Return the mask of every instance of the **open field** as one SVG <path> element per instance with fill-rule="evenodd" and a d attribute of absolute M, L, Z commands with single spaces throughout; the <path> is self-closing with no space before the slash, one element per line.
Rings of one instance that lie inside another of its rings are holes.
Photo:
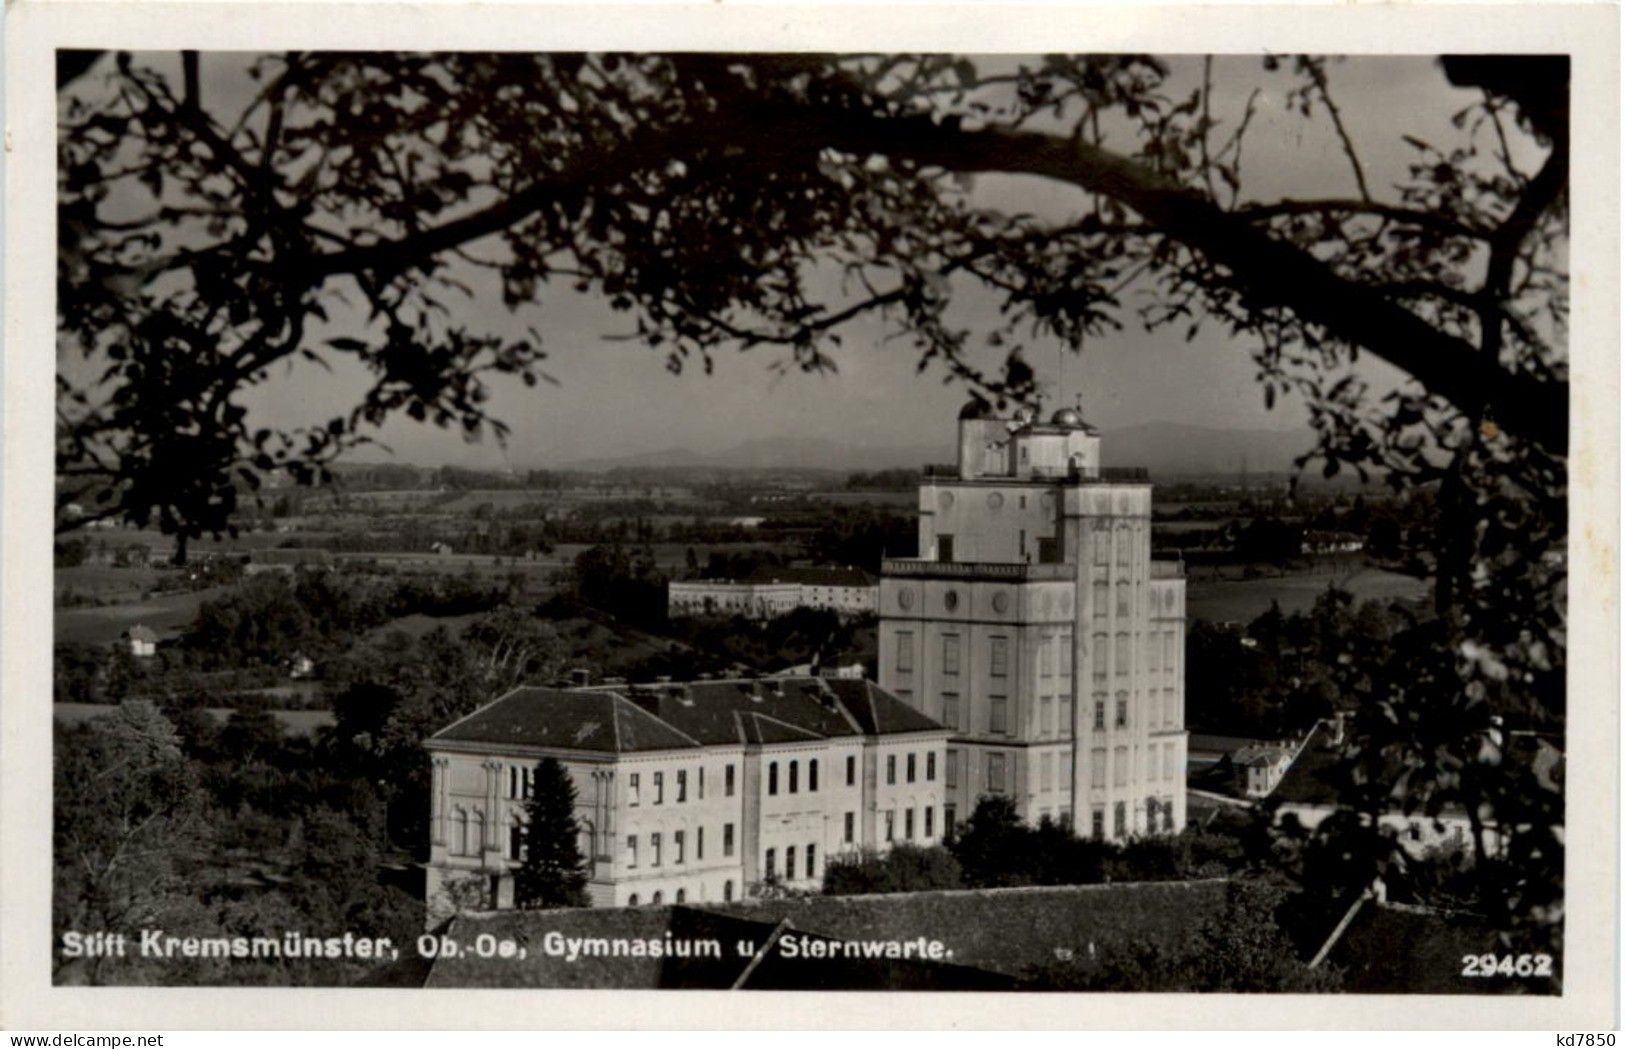
<path fill-rule="evenodd" d="M 193 592 L 163 595 L 146 600 L 91 608 L 55 609 L 55 640 L 59 642 L 107 644 L 117 641 L 124 631 L 137 624 L 143 624 L 156 632 L 161 638 L 177 634 L 194 619 L 198 608 L 203 602 L 226 592 L 230 587 L 215 587 Z"/>
<path fill-rule="evenodd" d="M 809 498 L 815 501 L 839 505 L 914 508 L 918 505 L 919 497 L 916 491 L 866 490 L 859 489 L 810 493 Z"/>
<path fill-rule="evenodd" d="M 158 586 L 164 575 L 163 570 L 144 566 L 119 567 L 102 564 L 87 564 L 71 567 L 60 567 L 55 570 L 54 588 L 59 600 L 68 593 L 101 601 L 129 601 L 139 599 L 142 593 Z"/>
<path fill-rule="evenodd" d="M 1370 567 L 1347 568 L 1340 565 L 1336 571 L 1303 571 L 1277 576 L 1233 580 L 1208 577 L 1191 578 L 1187 584 L 1187 614 L 1193 618 L 1219 622 L 1247 623 L 1268 611 L 1272 600 L 1279 602 L 1282 613 L 1309 612 L 1317 597 L 1333 583 L 1353 593 L 1357 604 L 1369 599 L 1383 601 L 1419 599 L 1426 596 L 1430 585 L 1424 580 Z"/>
<path fill-rule="evenodd" d="M 281 724 L 286 732 L 293 735 L 312 735 L 320 729 L 335 723 L 331 712 L 323 710 L 270 710 L 270 714 Z M 100 704 L 58 703 L 53 705 L 53 716 L 58 723 L 73 725 L 113 712 L 117 707 Z M 233 712 L 227 708 L 206 708 L 206 713 L 223 724 Z"/>

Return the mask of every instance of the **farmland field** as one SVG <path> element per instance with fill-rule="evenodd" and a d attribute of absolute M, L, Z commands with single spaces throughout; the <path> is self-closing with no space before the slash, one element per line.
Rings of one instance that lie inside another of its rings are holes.
<path fill-rule="evenodd" d="M 143 624 L 155 631 L 161 638 L 175 635 L 192 622 L 200 605 L 205 601 L 227 592 L 230 587 L 216 587 L 198 591 L 158 596 L 147 600 L 90 608 L 55 609 L 55 639 L 59 642 L 106 644 L 114 642 L 131 626 Z"/>
<path fill-rule="evenodd" d="M 319 729 L 334 724 L 332 712 L 324 710 L 274 710 L 268 711 L 282 726 L 284 731 L 292 735 L 314 735 Z M 118 708 L 112 705 L 77 703 L 58 703 L 53 705 L 52 712 L 56 721 L 63 724 L 76 725 L 92 718 L 110 713 Z M 233 712 L 227 708 L 206 708 L 207 714 L 223 724 Z"/>

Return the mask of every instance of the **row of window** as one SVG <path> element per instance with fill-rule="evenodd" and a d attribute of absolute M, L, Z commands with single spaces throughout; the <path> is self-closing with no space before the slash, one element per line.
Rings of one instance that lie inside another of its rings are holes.
<path fill-rule="evenodd" d="M 669 855 L 666 850 L 667 841 L 662 832 L 651 832 L 648 836 L 647 862 L 649 867 L 660 867 L 669 859 L 673 866 L 684 864 L 687 860 L 688 837 L 685 830 L 676 830 L 669 834 Z M 640 837 L 636 834 L 629 834 L 625 840 L 625 866 L 628 870 L 638 868 L 640 860 Z M 735 850 L 735 824 L 727 823 L 722 826 L 722 854 L 724 858 L 733 857 Z M 702 861 L 705 856 L 705 827 L 696 827 L 693 841 L 694 861 Z"/>
<path fill-rule="evenodd" d="M 508 770 L 508 799 L 527 799 L 531 797 L 533 792 L 533 786 L 534 768 L 527 766 L 509 765 Z"/>
<path fill-rule="evenodd" d="M 1112 671 L 1117 676 L 1127 676 L 1132 668 L 1131 649 L 1131 634 L 1122 631 L 1113 638 L 1104 633 L 1094 633 L 1092 640 L 1092 676 L 1097 682 L 1109 676 L 1105 658 L 1108 642 L 1112 640 Z M 1174 631 L 1163 631 L 1150 633 L 1145 639 L 1146 669 L 1149 673 L 1172 672 L 1176 671 Z"/>
<path fill-rule="evenodd" d="M 1149 726 L 1157 726 L 1159 712 L 1162 726 L 1169 727 L 1179 724 L 1178 694 L 1176 689 L 1168 688 L 1161 691 L 1160 711 L 1154 706 L 1150 707 Z M 1129 726 L 1129 694 L 1124 690 L 1116 694 L 1111 727 L 1122 729 Z M 1093 703 L 1093 729 L 1098 732 L 1107 729 L 1107 699 L 1105 693 L 1095 693 Z M 1154 704 L 1158 697 L 1154 690 L 1149 693 L 1149 698 Z"/>
<path fill-rule="evenodd" d="M 1097 531 L 1091 536 L 1092 560 L 1095 565 L 1108 565 L 1111 560 L 1110 554 L 1112 546 L 1110 533 Z M 1116 545 L 1116 564 L 1121 565 L 1129 565 L 1132 547 L 1139 544 L 1131 542 L 1130 530 L 1125 526 L 1119 526 L 1120 541 Z M 1133 530 L 1133 538 L 1140 539 L 1144 536 L 1144 529 L 1136 524 Z"/>
<path fill-rule="evenodd" d="M 800 790 L 800 760 L 790 760 L 787 764 L 787 783 L 788 793 L 795 794 Z M 808 759 L 807 764 L 806 791 L 814 794 L 819 788 L 819 759 Z M 780 793 L 780 762 L 774 761 L 769 763 L 768 774 L 768 794 L 776 796 Z M 851 786 L 856 784 L 856 760 L 854 756 L 849 756 L 845 759 L 846 785 Z"/>
<path fill-rule="evenodd" d="M 1066 750 L 1057 754 L 1042 754 L 1039 759 L 1039 791 L 1065 789 L 1071 781 L 1073 773 L 1073 755 Z M 1009 755 L 994 751 L 985 755 L 985 791 L 1001 795 L 1009 790 Z M 1129 748 L 1120 745 L 1110 752 L 1114 786 L 1127 786 L 1129 771 Z M 1095 748 L 1090 755 L 1091 788 L 1105 788 L 1109 752 L 1104 748 Z M 1181 772 L 1175 759 L 1175 744 L 1166 742 L 1160 749 L 1160 778 L 1165 781 L 1179 779 Z M 946 770 L 945 783 L 948 789 L 957 789 L 959 782 L 959 751 L 950 748 L 946 754 Z M 1159 748 L 1152 746 L 1149 751 L 1151 764 L 1148 770 L 1149 777 L 1156 778 Z"/>
<path fill-rule="evenodd" d="M 782 875 L 788 880 L 797 879 L 797 847 L 792 845 L 786 847 L 784 851 L 785 864 Z M 766 848 L 764 855 L 763 873 L 766 880 L 776 879 L 780 873 L 776 865 L 777 859 L 777 848 Z M 810 879 L 817 876 L 817 846 L 809 842 L 804 850 L 805 873 L 804 877 Z"/>
<path fill-rule="evenodd" d="M 1147 832 L 1172 832 L 1174 828 L 1174 803 L 1171 797 L 1156 798 L 1148 797 L 1146 801 L 1147 821 Z M 1112 807 L 1112 836 L 1117 839 L 1124 839 L 1129 833 L 1126 802 L 1116 802 Z M 1095 806 L 1092 811 L 1091 831 L 1093 838 L 1100 839 L 1106 837 L 1106 811 L 1104 806 Z"/>
<path fill-rule="evenodd" d="M 1045 753 L 1040 756 L 1039 765 L 1039 791 L 1046 792 L 1056 789 L 1069 790 L 1073 772 L 1073 756 L 1069 749 L 1058 754 Z"/>
<path fill-rule="evenodd" d="M 1148 765 L 1145 778 L 1159 778 L 1166 781 L 1180 778 L 1182 773 L 1175 760 L 1175 745 L 1170 742 L 1162 745 L 1160 749 L 1160 771 L 1158 767 L 1159 748 L 1153 744 L 1148 751 Z M 1127 786 L 1129 773 L 1129 749 L 1125 746 L 1118 746 L 1112 750 L 1113 786 Z M 1091 787 L 1103 789 L 1106 785 L 1107 748 L 1096 748 L 1091 751 Z"/>
<path fill-rule="evenodd" d="M 1071 677 L 1073 663 L 1071 634 L 1066 631 L 1042 639 L 1038 645 L 1040 677 Z M 988 637 L 988 677 L 1005 679 L 1009 674 L 1009 639 L 1002 636 Z M 958 676 L 961 672 L 961 637 L 956 634 L 942 635 L 942 653 L 938 671 L 945 676 Z M 896 636 L 894 667 L 900 673 L 910 673 L 914 668 L 913 631 L 899 631 Z"/>
<path fill-rule="evenodd" d="M 689 786 L 689 769 L 675 770 L 673 803 L 683 803 L 688 800 Z M 641 773 L 629 773 L 627 780 L 627 797 L 629 806 L 638 806 L 643 801 Z M 666 804 L 666 776 L 664 772 L 652 772 L 652 790 L 650 800 L 653 805 Z M 724 796 L 733 797 L 736 790 L 736 778 L 735 765 L 731 763 L 724 766 Z M 698 766 L 694 780 L 698 799 L 704 800 L 706 779 L 704 766 Z"/>
<path fill-rule="evenodd" d="M 912 808 L 902 809 L 902 840 L 909 841 L 915 840 L 916 824 L 916 810 Z M 884 812 L 884 841 L 891 842 L 897 840 L 898 828 L 898 810 L 891 809 Z M 926 806 L 920 810 L 922 837 L 927 840 L 935 836 L 934 815 L 934 806 Z M 851 842 L 851 827 L 849 822 L 847 842 Z"/>
<path fill-rule="evenodd" d="M 734 882 L 730 879 L 723 882 L 723 901 L 728 902 L 734 899 Z M 649 903 L 656 906 L 664 904 L 664 893 L 657 889 L 651 896 Z M 687 898 L 685 888 L 677 888 L 674 894 L 674 903 L 685 903 Z M 627 900 L 627 906 L 640 906 L 640 896 L 636 893 L 630 893 Z"/>
<path fill-rule="evenodd" d="M 915 783 L 918 777 L 919 765 L 917 753 L 911 752 L 905 755 L 904 769 L 905 783 Z M 885 781 L 887 785 L 894 785 L 898 783 L 899 762 L 896 754 L 887 755 Z M 935 752 L 926 752 L 924 764 L 924 779 L 928 782 L 935 782 L 937 775 L 937 756 Z"/>

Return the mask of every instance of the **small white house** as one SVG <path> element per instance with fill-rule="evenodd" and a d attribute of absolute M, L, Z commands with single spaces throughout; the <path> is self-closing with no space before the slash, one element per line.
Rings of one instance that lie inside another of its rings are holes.
<path fill-rule="evenodd" d="M 155 655 L 158 638 L 155 632 L 144 625 L 137 624 L 125 632 L 122 639 L 127 650 L 134 658 L 147 658 Z"/>

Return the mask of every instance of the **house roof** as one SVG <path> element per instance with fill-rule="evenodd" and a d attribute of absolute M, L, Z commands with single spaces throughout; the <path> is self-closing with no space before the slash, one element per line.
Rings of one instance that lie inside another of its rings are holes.
<path fill-rule="evenodd" d="M 865 587 L 877 585 L 874 577 L 859 569 L 846 566 L 823 566 L 801 567 L 777 566 L 758 566 L 745 581 L 753 583 L 791 582 L 803 585 L 839 587 Z"/>
<path fill-rule="evenodd" d="M 866 735 L 880 735 L 937 730 L 943 726 L 867 680 L 843 679 L 827 679 L 823 682 L 835 695 L 838 701 Z"/>
<path fill-rule="evenodd" d="M 687 748 L 696 745 L 695 740 L 613 692 L 520 687 L 436 733 L 429 741 L 517 745 L 615 753 Z"/>
<path fill-rule="evenodd" d="M 138 624 L 130 628 L 126 633 L 127 637 L 132 640 L 139 641 L 156 642 L 158 638 L 157 634 L 150 628 L 142 624 Z"/>
<path fill-rule="evenodd" d="M 781 742 L 860 735 L 862 731 L 843 711 L 817 678 L 777 678 L 769 680 L 720 680 L 649 686 L 624 692 L 636 705 L 703 744 Z M 768 720 L 759 725 L 757 715 Z"/>
<path fill-rule="evenodd" d="M 1275 764 L 1291 754 L 1286 748 L 1272 746 L 1248 746 L 1235 751 L 1231 756 L 1233 763 L 1244 766 L 1266 766 Z"/>
<path fill-rule="evenodd" d="M 1188 752 L 1203 751 L 1229 753 L 1248 747 L 1267 745 L 1267 741 L 1249 737 L 1241 737 L 1198 732 L 1189 732 L 1187 743 Z"/>
<path fill-rule="evenodd" d="M 433 735 L 430 742 L 511 744 L 613 753 L 713 745 L 791 743 L 833 738 L 948 730 L 866 680 L 807 678 L 703 681 L 635 687 L 614 685 L 575 689 L 519 688 Z"/>

